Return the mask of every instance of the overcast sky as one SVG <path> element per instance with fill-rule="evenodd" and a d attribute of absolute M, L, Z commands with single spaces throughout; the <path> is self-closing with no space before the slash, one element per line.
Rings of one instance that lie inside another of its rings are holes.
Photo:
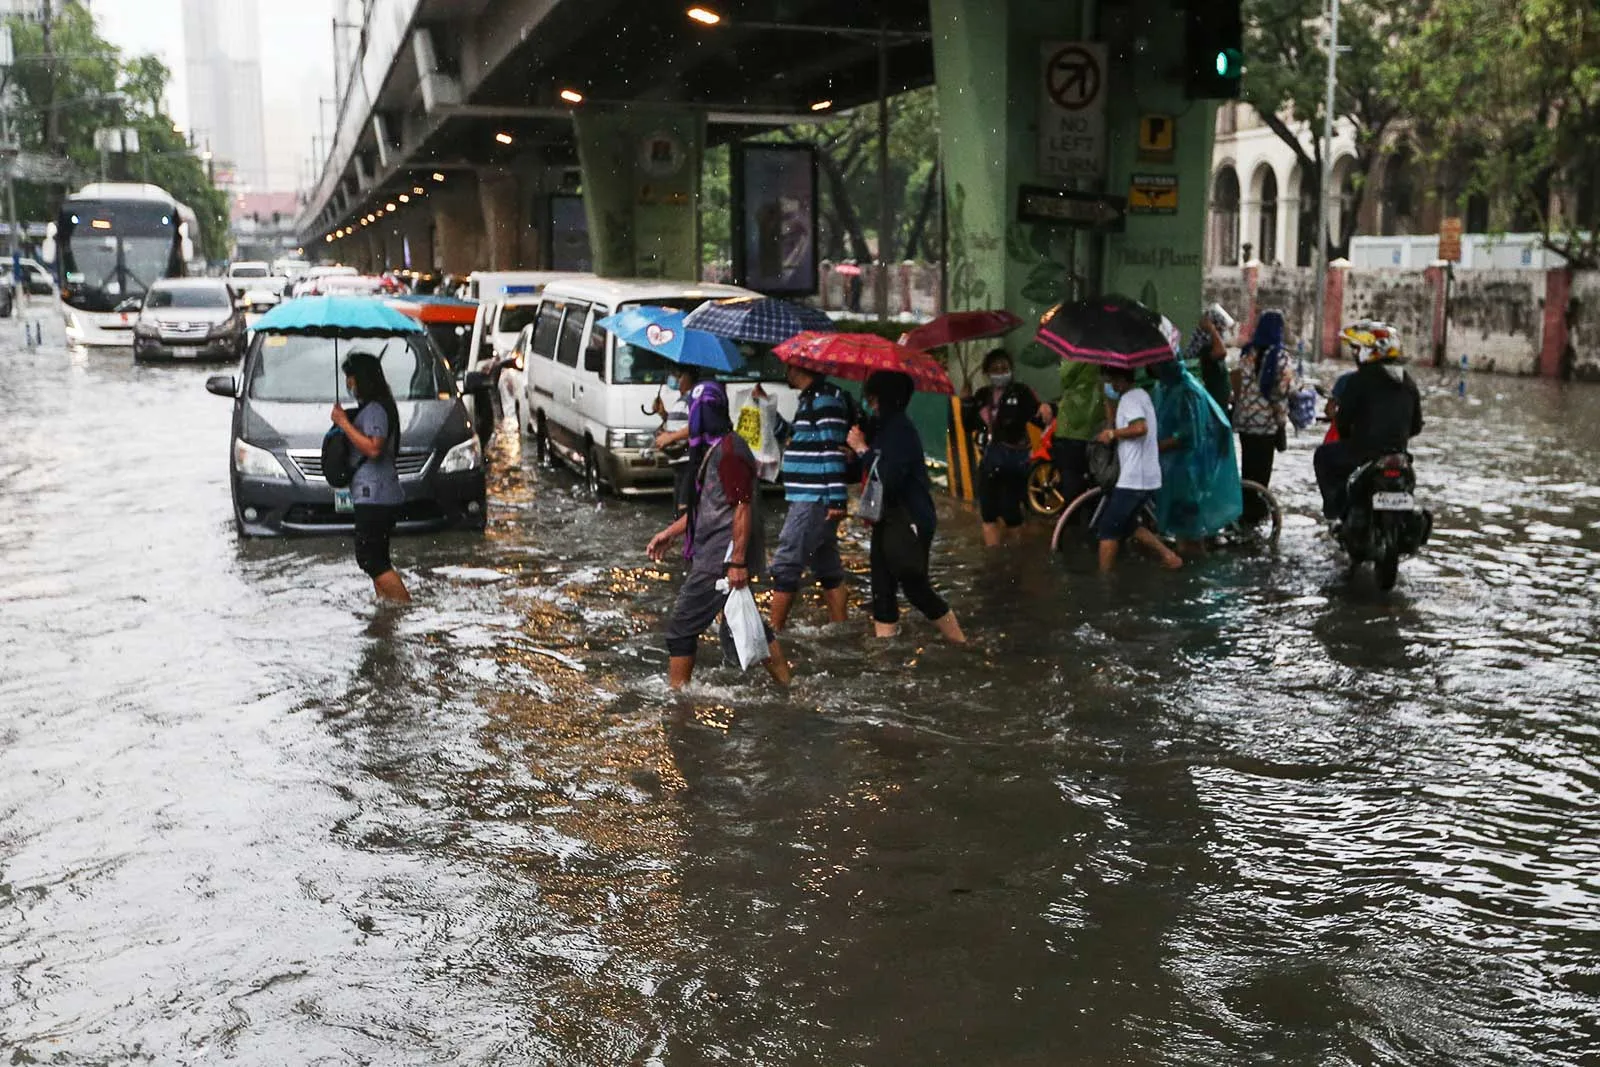
<path fill-rule="evenodd" d="M 299 187 L 304 166 L 311 153 L 311 137 L 318 132 L 318 96 L 333 96 L 331 24 L 334 0 L 262 0 L 260 24 L 268 166 L 271 185 L 281 191 Z M 169 89 L 168 110 L 180 125 L 188 124 L 181 0 L 92 0 L 91 7 L 105 37 L 131 54 L 156 53 L 171 69 L 174 77 Z M 207 0 L 223 10 L 233 9 L 232 0 Z"/>

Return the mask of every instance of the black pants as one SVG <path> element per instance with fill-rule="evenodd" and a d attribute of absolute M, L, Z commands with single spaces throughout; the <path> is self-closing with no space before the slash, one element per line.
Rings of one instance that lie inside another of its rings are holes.
<path fill-rule="evenodd" d="M 1273 434 L 1251 434 L 1241 433 L 1239 437 L 1241 458 L 1241 475 L 1244 480 L 1255 482 L 1263 487 L 1270 487 L 1277 447 L 1277 436 Z M 1246 493 L 1242 521 L 1248 524 L 1260 523 L 1268 516 L 1265 502 L 1258 494 Z"/>
<path fill-rule="evenodd" d="M 1322 444 L 1315 450 L 1313 460 L 1318 485 L 1322 495 L 1324 516 L 1331 519 L 1339 518 L 1347 508 L 1347 486 L 1349 479 L 1361 464 L 1344 441 L 1335 441 Z"/>
<path fill-rule="evenodd" d="M 390 540 L 398 509 L 391 506 L 356 504 L 354 514 L 354 544 L 356 561 L 363 572 L 373 579 L 394 569 L 390 557 Z"/>
<path fill-rule="evenodd" d="M 1059 477 L 1062 496 L 1067 503 L 1071 503 L 1089 486 L 1088 453 L 1088 441 L 1058 437 L 1051 439 L 1051 462 Z"/>
<path fill-rule="evenodd" d="M 920 535 L 925 563 L 918 573 L 896 573 L 889 563 L 883 542 L 883 523 L 874 524 L 870 545 L 870 576 L 873 617 L 876 622 L 894 624 L 899 620 L 898 594 L 903 592 L 910 604 L 931 621 L 939 620 L 950 611 L 948 605 L 932 587 L 926 564 L 933 537 L 931 532 Z"/>
<path fill-rule="evenodd" d="M 1020 527 L 1024 521 L 1023 506 L 1026 492 L 1030 453 L 1026 449 L 991 443 L 980 464 L 977 491 L 980 516 L 984 523 L 1002 522 L 1008 527 Z"/>

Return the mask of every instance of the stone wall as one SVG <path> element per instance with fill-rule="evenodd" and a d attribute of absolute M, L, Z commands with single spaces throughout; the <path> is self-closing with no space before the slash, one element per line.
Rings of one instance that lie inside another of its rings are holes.
<path fill-rule="evenodd" d="M 1257 311 L 1274 307 L 1283 311 L 1288 335 L 1293 338 L 1310 338 L 1314 331 L 1315 303 L 1316 296 L 1311 271 L 1293 267 L 1262 266 L 1259 273 L 1254 304 Z"/>
<path fill-rule="evenodd" d="M 1524 375 L 1538 374 L 1543 330 L 1542 315 L 1546 285 L 1546 272 L 1510 270 L 1465 270 L 1456 272 L 1450 300 L 1450 320 L 1444 361 L 1452 366 L 1466 355 L 1470 369 Z"/>
<path fill-rule="evenodd" d="M 1567 321 L 1571 348 L 1564 356 L 1570 363 L 1573 375 L 1583 380 L 1600 381 L 1600 272 L 1584 272 L 1573 276 Z"/>
<path fill-rule="evenodd" d="M 1434 292 L 1422 271 L 1383 269 L 1351 269 L 1347 272 L 1342 323 L 1333 325 L 1336 330 L 1344 322 L 1366 319 L 1380 320 L 1398 328 L 1403 344 L 1417 362 L 1431 362 L 1433 350 L 1432 340 L 1434 309 Z"/>

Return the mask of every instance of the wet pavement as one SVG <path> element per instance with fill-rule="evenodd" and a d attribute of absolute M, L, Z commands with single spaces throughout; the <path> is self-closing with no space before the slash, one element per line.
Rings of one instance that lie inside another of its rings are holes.
<path fill-rule="evenodd" d="M 883 647 L 865 640 L 866 620 L 827 630 L 811 600 L 788 644 L 800 673 L 791 692 L 714 667 L 709 647 L 691 693 L 669 697 L 659 630 L 675 581 L 641 552 L 664 506 L 589 500 L 565 472 L 540 472 L 501 442 L 489 533 L 397 540 L 395 554 L 419 603 L 405 612 L 376 609 L 343 541 L 239 542 L 232 529 L 226 478 L 228 403 L 204 392 L 200 367 L 136 368 L 126 354 L 65 352 L 56 321 L 38 351 L 0 321 L 0 1063 L 1069 1065 L 1074 1064 L 1580 1064 L 1600 1050 L 1600 482 L 1600 389 L 1476 377 L 1466 400 L 1433 391 L 1418 465 L 1439 529 L 1389 597 L 1354 581 L 1311 519 L 1310 438 L 1281 458 L 1279 487 L 1294 512 L 1277 553 L 1219 556 L 1176 576 L 1135 567 L 1102 581 L 1085 552 L 1046 562 L 1043 526 L 1014 558 L 984 558 L 973 516 L 949 508 L 940 533 L 937 574 L 976 641 L 965 651 L 938 646 L 920 622 Z"/>

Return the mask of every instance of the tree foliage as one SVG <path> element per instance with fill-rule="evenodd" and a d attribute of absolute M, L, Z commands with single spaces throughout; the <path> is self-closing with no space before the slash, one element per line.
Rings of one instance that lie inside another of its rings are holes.
<path fill-rule="evenodd" d="M 1274 133 L 1295 152 L 1302 174 L 1319 175 L 1322 163 L 1322 133 L 1326 108 L 1327 32 L 1324 0 L 1245 0 L 1247 70 L 1242 93 Z M 1349 126 L 1354 140 L 1357 203 L 1346 213 L 1339 233 L 1329 233 L 1333 252 L 1346 255 L 1360 204 L 1372 194 L 1369 176 L 1389 134 L 1404 117 L 1402 101 L 1393 90 L 1389 52 L 1392 42 L 1414 34 L 1431 0 L 1342 0 L 1339 29 L 1340 47 L 1334 117 Z M 1314 200 L 1320 199 L 1320 186 L 1314 179 L 1306 185 Z"/>
<path fill-rule="evenodd" d="M 1414 35 L 1397 42 L 1388 61 L 1399 102 L 1412 121 L 1428 158 L 1457 178 L 1449 192 L 1460 200 L 1477 193 L 1500 205 L 1496 226 L 1532 224 L 1548 247 L 1566 256 L 1575 268 L 1600 268 L 1600 7 L 1592 0 L 1435 0 L 1429 17 Z"/>
<path fill-rule="evenodd" d="M 15 59 L 10 78 L 13 95 L 11 110 L 12 134 L 22 152 L 63 161 L 60 171 L 67 182 L 17 181 L 16 190 L 18 217 L 35 221 L 53 218 L 63 196 L 84 182 L 99 178 L 103 159 L 94 142 L 95 132 L 100 128 L 131 127 L 139 132 L 140 153 L 107 158 L 107 178 L 153 182 L 193 208 L 201 224 L 199 245 L 209 259 L 224 259 L 228 252 L 228 199 L 210 180 L 205 167 L 183 139 L 161 105 L 171 73 L 155 55 L 127 57 L 100 34 L 90 10 L 76 0 L 58 6 L 50 23 L 13 16 L 10 21 Z"/>

